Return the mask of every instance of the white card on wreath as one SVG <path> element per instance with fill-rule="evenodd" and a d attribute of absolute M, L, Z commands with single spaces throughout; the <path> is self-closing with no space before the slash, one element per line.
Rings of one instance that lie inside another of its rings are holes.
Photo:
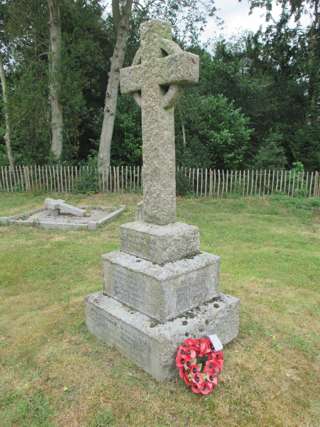
<path fill-rule="evenodd" d="M 223 345 L 218 336 L 214 334 L 215 335 L 209 335 L 208 337 L 210 340 L 215 350 L 215 351 L 219 351 L 223 350 Z"/>

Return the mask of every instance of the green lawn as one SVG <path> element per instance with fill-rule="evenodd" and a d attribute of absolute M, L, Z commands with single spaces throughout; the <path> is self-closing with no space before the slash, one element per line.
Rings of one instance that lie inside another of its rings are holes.
<path fill-rule="evenodd" d="M 202 249 L 220 255 L 222 259 L 221 290 L 241 298 L 241 329 L 239 337 L 225 348 L 225 367 L 219 386 L 208 398 L 192 395 L 179 380 L 159 384 L 116 351 L 108 347 L 89 334 L 85 325 L 83 300 L 86 295 L 101 288 L 101 254 L 119 248 L 119 225 L 133 219 L 138 195 L 116 195 L 74 196 L 56 195 L 73 202 L 93 205 L 127 204 L 127 211 L 114 222 L 96 231 L 49 231 L 33 228 L 0 226 L 0 425 L 5 426 L 215 426 L 319 426 L 320 420 L 320 201 L 285 199 L 228 199 L 224 200 L 184 199 L 178 202 L 178 220 L 198 225 L 201 231 Z M 19 213 L 42 205 L 45 195 L 0 194 L 0 216 Z"/>

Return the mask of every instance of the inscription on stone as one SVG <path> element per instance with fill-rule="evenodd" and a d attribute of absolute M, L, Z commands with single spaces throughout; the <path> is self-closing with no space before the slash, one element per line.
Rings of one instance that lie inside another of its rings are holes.
<path fill-rule="evenodd" d="M 144 233 L 126 233 L 126 239 L 123 239 L 124 245 L 125 243 L 126 248 L 130 248 L 130 252 L 134 254 L 140 254 L 142 253 L 149 258 L 150 257 L 151 257 L 155 249 L 155 241 L 150 238 L 151 237 Z"/>
<path fill-rule="evenodd" d="M 187 310 L 191 307 L 206 300 L 208 292 L 206 287 L 194 285 L 195 286 L 190 286 L 190 284 L 186 284 L 185 286 L 178 288 L 176 292 L 176 296 L 177 312 Z M 200 284 L 200 280 L 198 283 Z"/>
<path fill-rule="evenodd" d="M 113 293 L 115 298 L 121 300 L 119 301 L 131 302 L 133 306 L 140 306 L 144 301 L 141 288 L 141 284 L 136 276 L 131 276 L 129 271 L 120 267 L 114 268 L 113 279 Z"/>
<path fill-rule="evenodd" d="M 133 358 L 137 359 L 143 363 L 147 363 L 149 359 L 150 355 L 150 343 L 145 339 L 131 327 L 130 331 L 126 326 L 119 324 L 119 343 L 123 349 L 123 346 Z"/>

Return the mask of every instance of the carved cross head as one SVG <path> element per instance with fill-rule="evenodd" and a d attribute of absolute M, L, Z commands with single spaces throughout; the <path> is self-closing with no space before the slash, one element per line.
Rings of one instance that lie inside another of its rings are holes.
<path fill-rule="evenodd" d="M 144 104 L 144 98 L 148 98 L 147 106 L 153 103 L 159 104 L 166 109 L 173 107 L 181 86 L 198 82 L 199 78 L 199 56 L 184 51 L 172 40 L 170 24 L 165 23 L 158 21 L 149 21 L 142 24 L 140 28 L 141 39 L 141 43 L 140 47 L 136 53 L 132 66 L 120 70 L 120 86 L 122 94 L 133 94 L 138 104 L 143 108 Z"/>

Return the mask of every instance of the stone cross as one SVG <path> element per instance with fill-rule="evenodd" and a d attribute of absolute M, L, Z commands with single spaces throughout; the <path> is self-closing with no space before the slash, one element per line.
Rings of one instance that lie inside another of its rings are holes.
<path fill-rule="evenodd" d="M 170 25 L 157 21 L 148 21 L 140 26 L 141 45 L 136 54 L 132 66 L 120 70 L 120 85 L 122 94 L 133 94 L 142 111 L 143 165 L 143 217 L 145 222 L 162 225 L 176 222 L 175 134 L 174 121 L 174 105 L 181 86 L 197 82 L 199 78 L 199 56 L 189 53 L 183 52 L 177 44 L 172 41 Z"/>

